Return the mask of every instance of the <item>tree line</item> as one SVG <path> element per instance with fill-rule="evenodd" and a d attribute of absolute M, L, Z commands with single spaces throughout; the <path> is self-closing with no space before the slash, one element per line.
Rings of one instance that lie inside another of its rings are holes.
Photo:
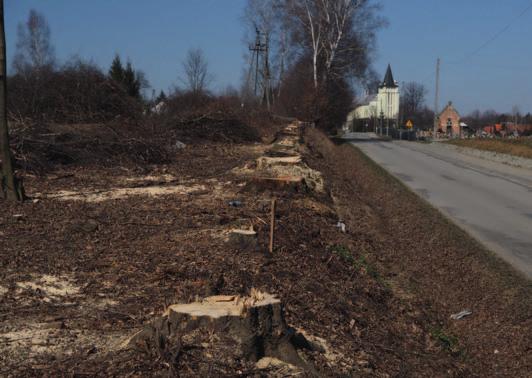
<path fill-rule="evenodd" d="M 252 45 L 258 32 L 267 47 L 267 62 L 272 63 L 267 67 L 263 67 L 261 75 L 269 77 L 268 94 L 272 99 L 274 111 L 312 121 L 323 128 L 332 129 L 342 123 L 346 115 L 353 106 L 354 88 L 358 85 L 365 85 L 375 74 L 372 67 L 376 45 L 376 32 L 387 23 L 380 15 L 380 7 L 376 1 L 366 0 L 248 0 L 244 17 L 248 32 L 247 43 Z M 242 94 L 252 93 L 249 80 L 244 82 Z"/>
<path fill-rule="evenodd" d="M 179 83 L 167 93 L 161 91 L 157 96 L 154 90 L 150 99 L 146 94 L 150 86 L 145 74 L 128 59 L 125 63 L 118 53 L 106 71 L 90 60 L 74 57 L 65 62 L 59 62 L 55 53 L 51 29 L 43 14 L 35 10 L 31 10 L 26 21 L 18 25 L 16 49 L 9 77 L 4 73 L 2 79 L 9 89 L 9 95 L 3 96 L 6 134 L 8 117 L 14 124 L 35 125 L 46 123 L 95 123 L 112 121 L 120 117 L 139 120 L 153 109 L 160 111 L 155 105 L 164 104 L 181 112 L 211 105 L 220 98 L 221 109 L 229 105 L 235 108 L 260 106 L 261 100 L 248 91 L 249 81 L 244 80 L 240 91 L 228 88 L 217 96 L 209 90 L 213 80 L 205 54 L 199 49 L 190 49 L 182 63 Z M 375 74 L 372 69 L 375 47 L 376 33 L 386 22 L 380 17 L 378 2 L 371 0 L 248 0 L 244 17 L 245 26 L 254 36 L 258 32 L 268 47 L 266 54 L 267 71 L 260 74 L 269 79 L 268 92 L 272 107 L 268 110 L 281 114 L 315 122 L 320 127 L 332 129 L 341 123 L 353 105 L 355 85 L 365 85 Z M 2 168 L 10 166 L 4 156 Z M 2 189 L 7 186 L 4 174 L 2 181 Z M 1 140 L 8 146 L 7 137 Z M 7 64 L 4 56 L 4 70 Z"/>

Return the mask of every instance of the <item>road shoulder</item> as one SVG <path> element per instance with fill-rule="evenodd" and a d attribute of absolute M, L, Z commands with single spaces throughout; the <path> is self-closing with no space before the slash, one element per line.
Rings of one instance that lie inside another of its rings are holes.
<path fill-rule="evenodd" d="M 316 132 L 311 132 L 307 137 L 313 150 L 324 158 L 314 162 L 318 167 L 325 164 L 326 180 L 330 182 L 337 207 L 348 222 L 348 226 L 356 229 L 360 237 L 379 241 L 365 246 L 371 259 L 377 264 L 394 291 L 419 302 L 419 310 L 437 317 L 441 331 L 457 338 L 462 346 L 468 367 L 472 367 L 476 374 L 487 376 L 524 376 L 524 371 L 530 371 L 532 361 L 529 352 L 530 321 L 532 289 L 531 284 L 506 263 L 484 248 L 462 230 L 354 147 L 347 145 L 335 146 Z M 450 320 L 450 315 L 465 309 L 471 309 L 474 314 L 463 321 Z"/>

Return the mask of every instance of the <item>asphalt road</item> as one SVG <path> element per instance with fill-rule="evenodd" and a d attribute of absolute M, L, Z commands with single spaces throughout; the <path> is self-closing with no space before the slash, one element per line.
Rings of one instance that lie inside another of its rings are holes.
<path fill-rule="evenodd" d="M 440 210 L 487 247 L 499 255 L 528 277 L 532 279 L 532 171 L 508 166 L 455 152 L 438 143 L 428 144 L 398 141 L 390 142 L 371 140 L 359 140 L 352 142 L 371 158 Z"/>

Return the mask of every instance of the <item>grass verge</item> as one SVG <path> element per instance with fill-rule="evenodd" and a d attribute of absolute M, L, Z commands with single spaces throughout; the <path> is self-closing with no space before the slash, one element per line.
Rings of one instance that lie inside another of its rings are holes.
<path fill-rule="evenodd" d="M 472 148 L 515 156 L 532 159 L 532 138 L 520 138 L 518 139 L 481 139 L 451 140 L 446 143 L 462 147 Z"/>

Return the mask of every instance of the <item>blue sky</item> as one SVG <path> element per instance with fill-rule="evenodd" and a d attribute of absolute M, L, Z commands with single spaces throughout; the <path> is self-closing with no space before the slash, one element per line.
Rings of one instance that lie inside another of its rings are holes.
<path fill-rule="evenodd" d="M 397 81 L 420 81 L 429 88 L 428 105 L 433 106 L 434 72 L 435 62 L 438 55 L 442 59 L 441 82 L 441 105 L 451 99 L 463 114 L 476 109 L 494 109 L 500 111 L 510 111 L 513 105 L 518 105 L 522 112 L 532 111 L 532 10 L 516 20 L 516 16 L 530 4 L 532 0 L 382 0 L 384 16 L 388 18 L 389 26 L 379 33 L 377 58 L 375 64 L 377 71 L 383 74 L 387 63 L 391 63 Z M 157 89 L 165 89 L 178 82 L 181 63 L 189 47 L 200 47 L 205 51 L 215 78 L 213 85 L 218 90 L 230 84 L 238 88 L 244 65 L 243 26 L 240 17 L 246 0 L 5 0 L 8 59 L 14 54 L 17 24 L 25 19 L 30 9 L 34 8 L 45 15 L 52 29 L 52 37 L 59 59 L 64 60 L 75 54 L 92 59 L 106 70 L 116 52 L 131 59 L 135 67 L 145 71 L 152 86 Z M 474 55 L 470 55 L 509 23 L 510 28 Z"/>

